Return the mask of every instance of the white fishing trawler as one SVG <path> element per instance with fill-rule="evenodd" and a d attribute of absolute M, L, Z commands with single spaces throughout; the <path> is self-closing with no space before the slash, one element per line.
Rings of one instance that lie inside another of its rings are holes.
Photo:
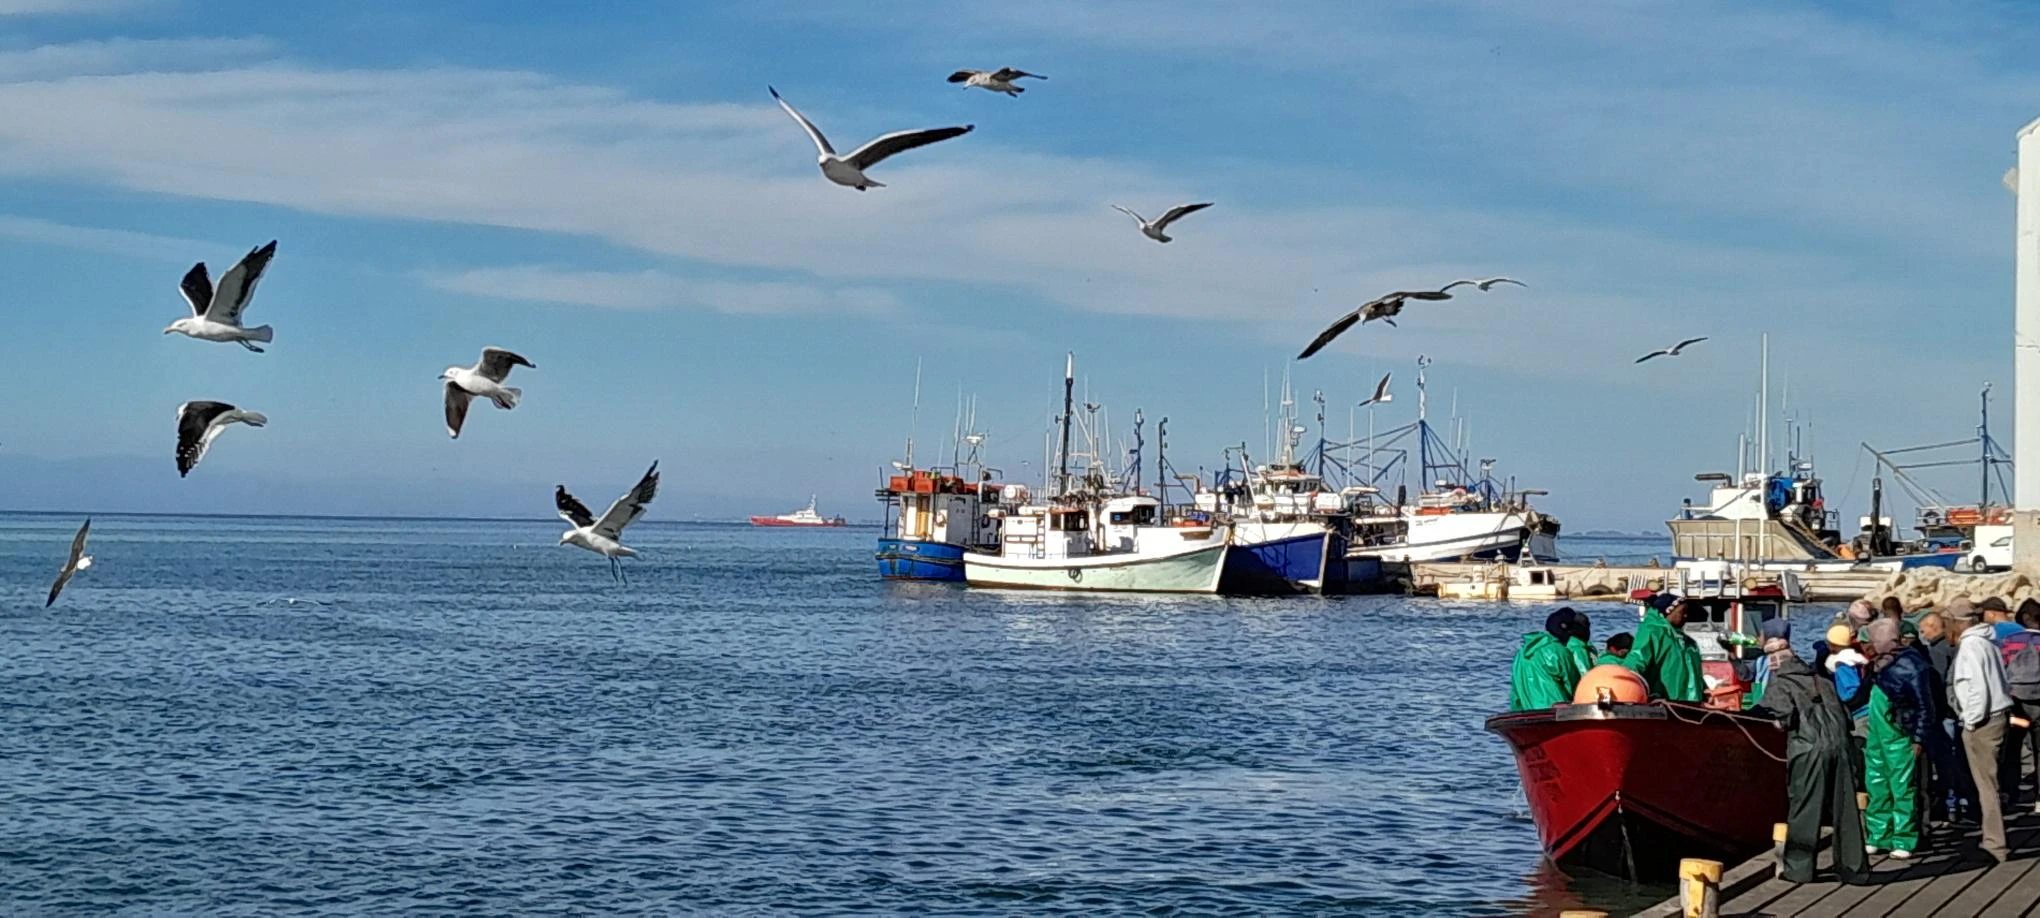
<path fill-rule="evenodd" d="M 1075 591 L 1195 593 L 1217 593 L 1229 547 L 1225 524 L 1202 513 L 1169 518 L 1162 500 L 1142 493 L 1113 493 L 1120 490 L 1138 491 L 1138 463 L 1129 485 L 1114 486 L 1097 460 L 1096 425 L 1087 427 L 1089 466 L 1076 475 L 1071 472 L 1070 436 L 1074 419 L 1074 355 L 1066 360 L 1064 410 L 1059 419 L 1061 439 L 1051 497 L 1043 502 L 995 509 L 1001 520 L 997 552 L 968 551 L 963 554 L 965 580 L 971 587 Z"/>
<path fill-rule="evenodd" d="M 1495 459 L 1479 459 L 1474 470 L 1468 467 L 1463 426 L 1449 443 L 1429 422 L 1425 370 L 1430 360 L 1418 357 L 1418 417 L 1413 423 L 1375 435 L 1370 407 L 1367 439 L 1326 446 L 1338 465 L 1355 480 L 1383 494 L 1394 481 L 1394 503 L 1376 502 L 1355 511 L 1349 557 L 1396 564 L 1473 560 L 1556 562 L 1560 521 L 1532 507 L 1530 499 L 1546 492 L 1519 488 L 1494 476 Z M 1407 478 L 1414 473 L 1421 483 L 1413 501 L 1410 497 Z"/>

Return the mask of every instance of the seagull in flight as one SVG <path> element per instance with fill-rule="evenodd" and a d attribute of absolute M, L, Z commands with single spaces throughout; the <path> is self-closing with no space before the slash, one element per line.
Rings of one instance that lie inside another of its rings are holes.
<path fill-rule="evenodd" d="M 277 242 L 273 240 L 264 246 L 252 250 L 221 277 L 217 287 L 210 280 L 204 261 L 196 263 L 182 279 L 180 287 L 193 312 L 192 316 L 177 319 L 164 329 L 164 334 L 179 333 L 202 340 L 238 343 L 252 352 L 264 352 L 254 342 L 269 343 L 274 332 L 268 324 L 247 329 L 242 324 L 242 316 L 264 270 L 275 254 Z"/>
<path fill-rule="evenodd" d="M 1139 223 L 1140 230 L 1145 236 L 1160 243 L 1167 243 L 1173 240 L 1165 231 L 1169 225 L 1186 215 L 1211 206 L 1213 201 L 1179 205 L 1170 209 L 1157 219 L 1150 221 L 1134 211 L 1116 204 L 1109 206 L 1131 217 Z"/>
<path fill-rule="evenodd" d="M 559 544 L 577 546 L 603 555 L 609 559 L 613 578 L 627 585 L 628 581 L 618 559 L 638 555 L 635 550 L 620 544 L 622 530 L 643 515 L 646 507 L 655 496 L 659 480 L 656 460 L 637 484 L 627 494 L 615 501 L 599 519 L 595 518 L 586 506 L 567 492 L 563 485 L 556 486 L 555 501 L 559 515 L 574 527 L 561 535 Z"/>
<path fill-rule="evenodd" d="M 67 561 L 57 576 L 50 589 L 45 606 L 47 608 L 54 604 L 63 589 L 76 573 L 88 569 L 93 563 L 92 557 L 85 554 L 90 525 L 89 517 L 74 536 Z"/>
<path fill-rule="evenodd" d="M 1442 290 L 1426 290 L 1414 291 L 1404 290 L 1389 293 L 1361 305 L 1334 322 L 1320 333 L 1299 355 L 1297 359 L 1306 359 L 1322 349 L 1354 325 L 1379 319 L 1392 326 L 1396 325 L 1394 317 L 1400 313 L 1405 303 L 1410 300 L 1436 301 L 1450 299 L 1453 295 Z"/>
<path fill-rule="evenodd" d="M 1692 345 L 1709 339 L 1703 336 L 1684 340 L 1672 346 L 1654 351 L 1642 356 L 1633 362 L 1639 364 L 1661 356 L 1673 357 L 1680 356 L 1685 348 Z"/>
<path fill-rule="evenodd" d="M 501 385 L 514 366 L 523 366 L 535 369 L 535 365 L 522 356 L 508 350 L 492 346 L 483 348 L 480 360 L 472 367 L 448 367 L 439 378 L 445 381 L 444 392 L 445 420 L 450 437 L 457 439 L 466 417 L 470 401 L 476 397 L 490 398 L 499 409 L 511 409 L 516 407 L 521 396 L 521 389 Z"/>
<path fill-rule="evenodd" d="M 1393 397 L 1389 390 L 1392 373 L 1383 376 L 1377 384 L 1372 395 L 1355 407 L 1365 407 L 1381 403 L 1387 403 L 1392 401 Z"/>
<path fill-rule="evenodd" d="M 1025 91 L 1023 87 L 1016 85 L 1014 81 L 1023 78 L 1047 79 L 1043 75 L 1034 74 L 1010 67 L 1003 67 L 996 71 L 958 70 L 949 76 L 946 82 L 963 84 L 965 88 L 975 87 L 1016 97 Z"/>
<path fill-rule="evenodd" d="M 786 102 L 771 86 L 768 90 L 782 108 L 803 127 L 818 149 L 818 164 L 824 176 L 833 182 L 863 191 L 869 188 L 887 186 L 865 176 L 864 171 L 895 154 L 966 134 L 974 129 L 974 125 L 889 133 L 867 143 L 845 156 L 839 156 L 818 128 Z"/>
<path fill-rule="evenodd" d="M 1495 277 L 1484 279 L 1464 279 L 1456 280 L 1442 287 L 1440 291 L 1449 291 L 1458 286 L 1475 286 L 1482 292 L 1490 291 L 1497 284 L 1505 283 L 1523 287 L 1528 287 L 1523 282 L 1507 277 Z"/>
<path fill-rule="evenodd" d="M 264 427 L 269 419 L 261 413 L 241 410 L 230 404 L 214 401 L 190 401 L 181 405 L 178 411 L 178 437 L 176 460 L 180 477 L 185 477 L 199 462 L 207 452 L 212 441 L 230 424 L 238 422 L 254 427 Z"/>

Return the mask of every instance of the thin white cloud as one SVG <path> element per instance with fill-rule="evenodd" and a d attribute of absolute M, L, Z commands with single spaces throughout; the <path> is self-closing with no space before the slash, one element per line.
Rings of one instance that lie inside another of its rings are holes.
<path fill-rule="evenodd" d="M 159 4 L 161 0 L 0 0 L 0 16 L 23 16 L 103 15 L 126 12 Z"/>
<path fill-rule="evenodd" d="M 140 70 L 188 71 L 218 69 L 224 66 L 241 65 L 268 57 L 275 50 L 272 42 L 262 38 L 205 38 L 144 40 L 118 38 L 101 41 L 85 41 L 46 45 L 22 50 L 0 51 L 0 80 L 28 80 L 46 77 L 70 77 L 101 74 L 130 73 Z"/>
<path fill-rule="evenodd" d="M 227 246 L 184 238 L 109 228 L 83 226 L 14 215 L 0 214 L 0 237 L 31 243 L 44 244 L 129 257 L 141 257 L 174 262 L 190 262 L 194 253 L 216 250 Z"/>
<path fill-rule="evenodd" d="M 888 291 L 862 287 L 774 281 L 749 282 L 684 278 L 656 270 L 629 272 L 577 271 L 527 265 L 424 274 L 425 283 L 437 289 L 483 297 L 628 310 L 699 309 L 735 314 L 776 314 L 821 312 L 892 313 L 902 308 L 898 299 Z"/>

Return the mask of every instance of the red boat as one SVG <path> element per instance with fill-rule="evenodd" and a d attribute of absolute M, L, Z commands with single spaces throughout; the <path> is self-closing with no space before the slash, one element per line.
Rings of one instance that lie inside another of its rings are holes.
<path fill-rule="evenodd" d="M 812 495 L 810 502 L 806 507 L 791 513 L 775 516 L 750 516 L 750 523 L 755 526 L 768 527 L 840 527 L 848 525 L 842 516 L 827 518 L 820 516 L 816 510 L 816 500 Z"/>
<path fill-rule="evenodd" d="M 1515 754 L 1528 805 L 1547 855 L 1562 867 L 1581 866 L 1638 880 L 1673 876 L 1680 858 L 1703 857 L 1738 862 L 1771 847 L 1773 825 L 1784 820 L 1786 804 L 1785 734 L 1770 719 L 1689 705 L 1658 702 L 1649 704 L 1579 704 L 1492 716 L 1485 726 L 1510 744 Z"/>

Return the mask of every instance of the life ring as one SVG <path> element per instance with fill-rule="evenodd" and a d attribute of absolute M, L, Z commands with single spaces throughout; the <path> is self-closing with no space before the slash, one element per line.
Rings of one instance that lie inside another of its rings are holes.
<path fill-rule="evenodd" d="M 1081 568 L 1071 567 L 1066 570 L 1066 574 L 1070 580 L 1080 582 L 1084 576 Z"/>

